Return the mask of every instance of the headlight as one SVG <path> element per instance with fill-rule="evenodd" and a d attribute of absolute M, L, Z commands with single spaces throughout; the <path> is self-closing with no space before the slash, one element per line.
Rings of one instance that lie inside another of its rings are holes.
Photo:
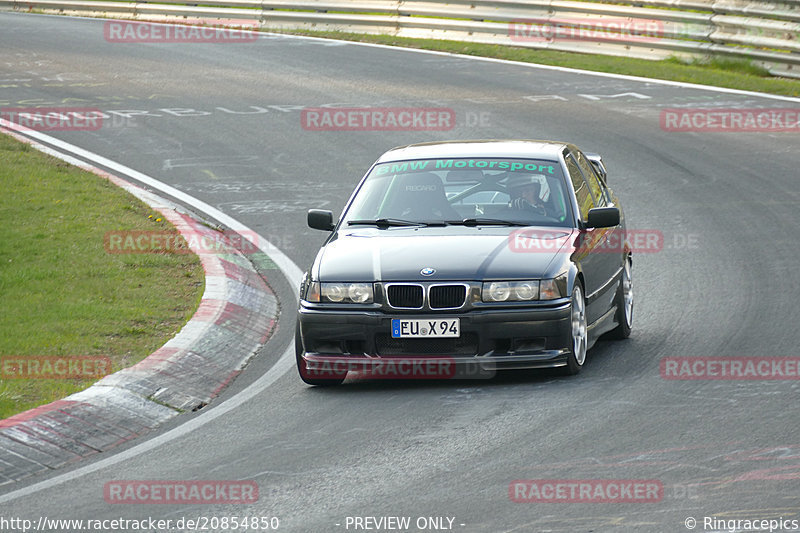
<path fill-rule="evenodd" d="M 337 303 L 354 303 L 365 304 L 373 302 L 373 287 L 371 283 L 328 283 L 312 282 L 310 285 L 306 295 L 306 300 L 310 302 Z"/>
<path fill-rule="evenodd" d="M 363 283 L 353 283 L 348 286 L 348 298 L 355 303 L 371 303 L 373 298 L 373 289 L 371 284 Z"/>
<path fill-rule="evenodd" d="M 483 288 L 484 301 L 491 301 L 495 302 L 508 300 L 511 293 L 509 283 L 503 282 L 492 282 L 488 284 L 484 283 Z"/>
<path fill-rule="evenodd" d="M 337 303 L 342 302 L 347 295 L 347 285 L 336 283 L 321 283 L 321 293 L 323 301 L 326 300 Z"/>
<path fill-rule="evenodd" d="M 516 283 L 514 287 L 514 296 L 519 300 L 533 300 L 538 297 L 539 283 L 535 281 L 527 281 L 525 282 Z"/>
<path fill-rule="evenodd" d="M 535 280 L 528 280 L 524 281 L 498 282 L 487 282 L 483 283 L 482 294 L 482 301 L 487 302 L 524 301 L 537 300 L 539 291 L 539 281 Z"/>

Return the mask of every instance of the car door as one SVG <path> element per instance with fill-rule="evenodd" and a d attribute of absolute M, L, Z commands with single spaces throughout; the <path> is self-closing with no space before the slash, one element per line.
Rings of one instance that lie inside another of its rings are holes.
<path fill-rule="evenodd" d="M 621 254 L 616 252 L 614 240 L 617 228 L 584 228 L 580 232 L 580 245 L 573 258 L 579 263 L 584 276 L 587 310 L 587 321 L 590 325 L 600 318 L 611 308 L 618 282 Z M 597 178 L 584 155 L 576 150 L 565 153 L 565 161 L 576 195 L 581 222 L 585 224 L 590 208 L 609 206 L 608 198 Z M 580 164 L 581 159 L 585 164 Z"/>

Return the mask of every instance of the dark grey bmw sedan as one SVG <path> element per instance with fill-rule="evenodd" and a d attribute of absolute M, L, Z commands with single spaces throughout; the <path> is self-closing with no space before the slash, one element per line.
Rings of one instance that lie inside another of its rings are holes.
<path fill-rule="evenodd" d="M 302 282 L 295 342 L 298 371 L 304 382 L 314 385 L 341 384 L 350 371 L 371 378 L 429 378 L 486 377 L 499 370 L 559 367 L 567 374 L 579 373 L 589 350 L 601 334 L 622 339 L 630 335 L 633 313 L 632 260 L 621 206 L 607 183 L 606 169 L 599 155 L 585 154 L 570 143 L 522 140 L 483 140 L 425 143 L 395 148 L 380 156 L 357 186 L 338 221 L 330 211 L 312 210 L 307 214 L 309 227 L 331 232 Z"/>

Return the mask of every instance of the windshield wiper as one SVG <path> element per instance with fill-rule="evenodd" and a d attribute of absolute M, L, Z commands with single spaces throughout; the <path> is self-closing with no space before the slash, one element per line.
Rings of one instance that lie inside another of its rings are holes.
<path fill-rule="evenodd" d="M 348 225 L 375 225 L 380 228 L 385 227 L 419 226 L 444 226 L 445 222 L 428 221 L 430 222 L 413 221 L 391 218 L 379 218 L 381 219 L 369 220 L 354 220 L 348 221 Z"/>
<path fill-rule="evenodd" d="M 470 227 L 474 226 L 483 225 L 513 226 L 529 226 L 529 223 L 522 222 L 488 218 L 467 218 L 459 221 L 446 221 L 447 224 L 452 225 L 462 225 Z"/>

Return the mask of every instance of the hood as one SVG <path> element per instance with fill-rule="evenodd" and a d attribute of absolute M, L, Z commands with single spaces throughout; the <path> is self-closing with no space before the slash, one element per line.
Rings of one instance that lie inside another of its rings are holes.
<path fill-rule="evenodd" d="M 546 277 L 558 263 L 555 258 L 571 249 L 567 245 L 575 231 L 568 228 L 528 227 L 490 227 L 470 228 L 452 226 L 444 228 L 391 228 L 387 229 L 367 228 L 341 230 L 321 250 L 315 265 L 314 278 L 323 281 L 439 281 L 497 279 L 520 279 Z M 436 271 L 427 277 L 419 272 L 424 268 L 431 268 Z"/>

